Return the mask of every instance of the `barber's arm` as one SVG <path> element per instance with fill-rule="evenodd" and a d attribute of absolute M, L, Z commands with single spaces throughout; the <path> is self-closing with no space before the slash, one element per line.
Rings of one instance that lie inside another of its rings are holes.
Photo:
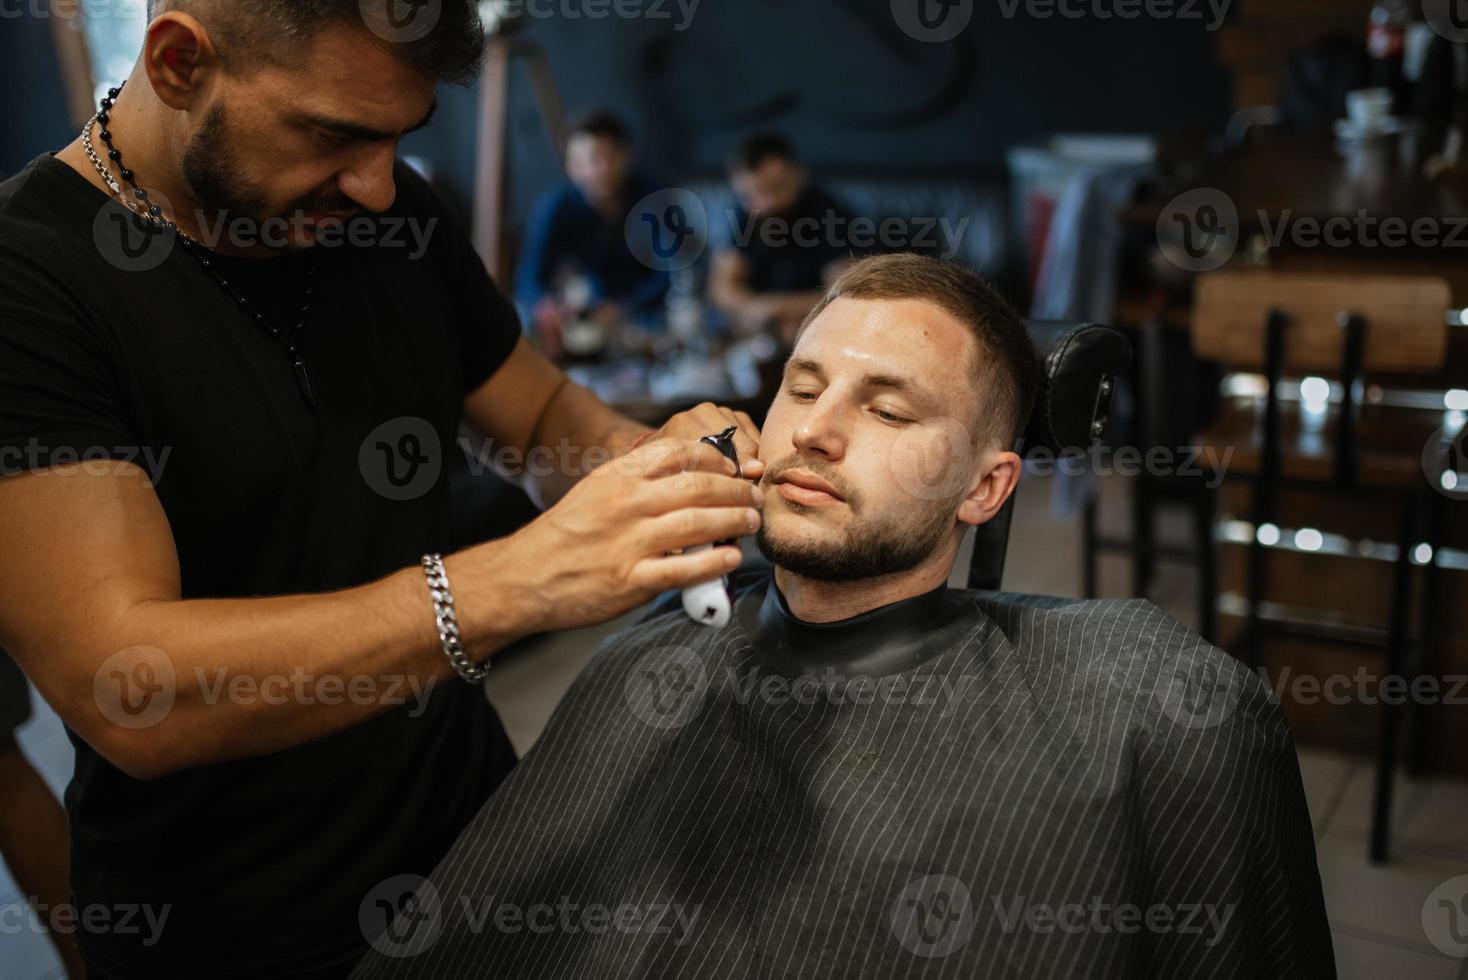
<path fill-rule="evenodd" d="M 102 466 L 95 461 L 0 478 L 0 644 L 8 648 L 64 722 L 116 766 L 136 778 L 153 779 L 190 767 L 279 751 L 361 723 L 433 682 L 458 683 L 440 646 L 423 571 L 415 565 L 359 587 L 323 594 L 237 599 L 182 599 L 177 551 L 162 504 L 142 470 L 129 462 Z M 662 593 L 727 573 L 740 561 L 734 546 L 669 556 L 670 551 L 745 535 L 757 528 L 758 487 L 733 477 L 733 465 L 711 446 L 670 439 L 648 444 L 593 472 L 552 509 L 513 535 L 463 550 L 445 558 L 465 649 L 476 662 L 531 632 L 587 626 L 618 616 Z M 101 680 L 118 676 L 155 694 L 160 684 L 174 689 L 171 708 L 140 726 L 106 707 Z M 299 673 L 306 677 L 299 697 L 293 683 L 279 696 L 230 699 L 229 683 L 276 684 Z M 372 698 L 342 697 L 355 681 L 375 693 Z"/>
<path fill-rule="evenodd" d="M 693 440 L 737 425 L 736 444 L 744 477 L 757 479 L 763 472 L 763 464 L 757 459 L 759 431 L 747 414 L 705 403 L 677 415 L 656 431 L 625 417 L 576 384 L 522 339 L 498 372 L 465 399 L 464 420 L 491 440 L 496 459 L 506 464 L 513 475 L 523 479 L 532 498 L 543 508 L 557 502 L 586 472 L 625 453 L 634 445 L 667 438 Z"/>

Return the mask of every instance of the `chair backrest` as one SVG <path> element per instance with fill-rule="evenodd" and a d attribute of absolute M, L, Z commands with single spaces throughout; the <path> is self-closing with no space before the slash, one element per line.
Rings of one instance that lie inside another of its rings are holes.
<path fill-rule="evenodd" d="M 1099 324 L 1030 320 L 1026 324 L 1042 363 L 1041 384 L 1021 448 L 1022 456 L 1042 452 L 1054 454 L 1077 449 L 1084 450 L 1106 435 L 1110 416 L 1111 395 L 1117 378 L 1126 373 L 1132 357 L 1131 343 L 1119 332 Z M 993 519 L 976 528 L 967 584 L 972 589 L 996 590 L 1001 587 L 1013 507 L 1013 496 Z"/>
<path fill-rule="evenodd" d="M 1341 314 L 1354 315 L 1365 323 L 1360 371 L 1402 374 L 1430 374 L 1443 369 L 1449 337 L 1445 317 L 1452 295 L 1445 279 L 1421 276 L 1358 276 L 1284 273 L 1261 270 L 1219 272 L 1201 276 L 1197 283 L 1191 329 L 1196 355 L 1241 369 L 1263 369 L 1266 364 L 1266 331 L 1271 316 L 1281 314 L 1289 321 L 1283 340 L 1282 370 L 1336 375 L 1342 368 L 1347 336 L 1341 325 Z"/>

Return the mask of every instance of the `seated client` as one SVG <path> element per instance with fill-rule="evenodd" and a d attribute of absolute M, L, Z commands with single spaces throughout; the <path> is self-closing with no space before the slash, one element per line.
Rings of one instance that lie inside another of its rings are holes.
<path fill-rule="evenodd" d="M 803 326 L 762 432 L 765 502 L 758 544 L 775 568 L 735 577 L 735 614 L 723 629 L 692 623 L 674 597 L 607 643 L 561 703 L 544 733 L 428 880 L 389 883 L 361 906 L 375 951 L 357 970 L 360 977 L 976 977 L 1331 977 L 1335 972 L 1312 835 L 1294 748 L 1281 711 L 1259 679 L 1146 601 L 1074 601 L 946 588 L 964 530 L 992 518 L 1013 490 L 1022 466 L 1012 447 L 1033 402 L 1039 368 L 1019 318 L 971 272 L 931 259 L 895 254 L 861 261 L 840 278 Z"/>

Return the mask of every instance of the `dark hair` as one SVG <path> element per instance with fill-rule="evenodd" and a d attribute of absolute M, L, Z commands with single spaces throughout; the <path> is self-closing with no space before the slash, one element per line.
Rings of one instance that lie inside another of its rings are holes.
<path fill-rule="evenodd" d="M 729 158 L 729 170 L 734 173 L 742 173 L 754 171 L 769 159 L 779 159 L 794 163 L 798 162 L 798 157 L 792 143 L 783 135 L 773 132 L 760 132 L 749 136 L 738 144 Z"/>
<path fill-rule="evenodd" d="M 387 8 L 391 0 L 380 0 L 381 18 L 368 14 L 380 5 L 362 5 L 359 0 L 148 0 L 148 19 L 170 9 L 195 15 L 209 31 L 224 65 L 231 70 L 246 70 L 262 61 L 287 64 L 289 49 L 311 38 L 329 22 L 348 25 L 363 31 L 423 73 L 446 82 L 466 84 L 478 75 L 486 42 L 484 30 L 474 0 L 439 0 L 438 16 L 422 33 L 412 28 L 398 39 L 398 26 L 388 20 Z M 409 0 L 416 14 L 429 0 Z"/>
<path fill-rule="evenodd" d="M 979 438 L 1008 448 L 1023 434 L 1032 411 L 1040 380 L 1039 359 L 1019 314 L 979 276 L 962 265 L 908 252 L 867 257 L 850 266 L 838 279 L 801 325 L 803 330 L 838 297 L 873 300 L 915 299 L 935 304 L 972 329 L 979 344 L 975 360 L 975 385 L 981 408 L 993 410 L 991 420 L 979 419 Z"/>
<path fill-rule="evenodd" d="M 620 117 L 611 112 L 599 110 L 585 114 L 576 118 L 567 131 L 567 138 L 581 135 L 609 139 L 621 146 L 628 147 L 631 143 L 630 130 Z"/>

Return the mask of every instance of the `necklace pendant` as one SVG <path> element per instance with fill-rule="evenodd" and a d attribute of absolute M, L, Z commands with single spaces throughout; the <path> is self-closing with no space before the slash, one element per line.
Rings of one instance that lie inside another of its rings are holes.
<path fill-rule="evenodd" d="M 307 367 L 302 358 L 298 355 L 292 358 L 292 364 L 296 377 L 298 385 L 305 401 L 314 412 L 318 408 Z"/>

